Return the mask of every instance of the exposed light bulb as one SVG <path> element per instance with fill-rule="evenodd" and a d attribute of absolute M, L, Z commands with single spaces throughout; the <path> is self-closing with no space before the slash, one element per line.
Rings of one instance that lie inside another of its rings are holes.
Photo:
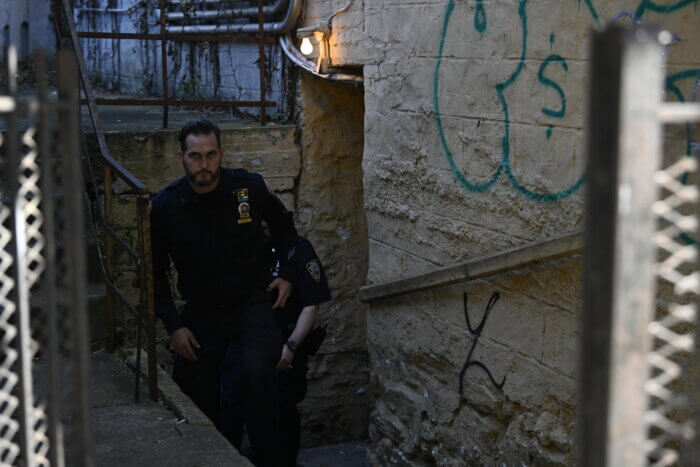
<path fill-rule="evenodd" d="M 302 40 L 300 50 L 304 55 L 308 55 L 312 53 L 313 51 L 313 46 L 309 38 L 305 36 Z"/>

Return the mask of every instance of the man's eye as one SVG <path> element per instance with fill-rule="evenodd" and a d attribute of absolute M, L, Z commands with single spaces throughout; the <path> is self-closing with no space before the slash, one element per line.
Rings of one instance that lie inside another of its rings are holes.
<path fill-rule="evenodd" d="M 207 157 L 210 158 L 216 157 L 217 153 L 218 152 L 209 152 L 211 153 L 207 153 Z"/>

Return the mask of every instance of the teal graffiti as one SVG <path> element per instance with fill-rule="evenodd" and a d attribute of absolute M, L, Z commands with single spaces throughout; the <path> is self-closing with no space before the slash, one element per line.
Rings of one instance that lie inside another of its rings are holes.
<path fill-rule="evenodd" d="M 599 16 L 595 8 L 592 3 L 592 0 L 585 0 L 585 3 L 592 17 L 597 24 L 601 23 L 600 22 Z M 580 0 L 579 0 L 579 6 L 580 4 Z"/>
<path fill-rule="evenodd" d="M 511 124 L 508 103 L 505 92 L 518 78 L 523 71 L 527 49 L 528 25 L 526 10 L 528 0 L 519 0 L 519 16 L 522 27 L 522 47 L 516 69 L 505 81 L 495 86 L 499 101 L 503 112 L 504 134 L 501 141 L 502 158 L 490 179 L 483 183 L 474 183 L 467 179 L 456 164 L 445 135 L 439 101 L 439 87 L 441 66 L 445 42 L 450 21 L 455 8 L 455 0 L 449 0 L 443 22 L 434 72 L 433 85 L 433 96 L 436 122 L 441 146 L 450 168 L 457 179 L 467 192 L 481 192 L 489 189 L 504 172 L 508 181 L 518 192 L 533 200 L 542 201 L 554 201 L 566 198 L 574 193 L 585 183 L 585 173 L 567 189 L 551 193 L 533 191 L 522 185 L 513 172 L 510 161 L 510 128 Z M 538 74 L 539 81 L 546 86 L 555 89 L 561 100 L 561 108 L 558 110 L 543 108 L 542 112 L 546 115 L 560 118 L 564 116 L 566 111 L 566 97 L 560 85 L 544 76 L 547 66 L 553 62 L 559 63 L 565 71 L 569 71 L 567 62 L 560 55 L 550 55 L 541 65 Z M 641 0 L 634 16 L 640 17 L 648 10 L 666 14 L 692 4 L 697 4 L 699 0 L 679 0 L 669 5 L 659 5 L 651 0 Z M 675 84 L 678 80 L 693 76 L 700 76 L 700 70 L 689 70 L 668 77 L 666 84 L 667 90 L 683 101 L 682 93 Z M 482 0 L 476 0 L 476 10 L 474 20 L 474 27 L 480 34 L 486 30 L 486 13 Z M 593 20 L 600 24 L 600 18 L 591 0 L 584 0 Z M 551 137 L 553 128 L 550 124 L 546 131 L 547 140 Z M 552 45 L 555 36 L 552 32 L 549 38 Z M 689 150 L 692 143 L 689 135 L 687 145 Z"/>
<path fill-rule="evenodd" d="M 435 111 L 435 115 L 439 136 L 443 150 L 451 170 L 466 190 L 479 192 L 486 190 L 495 183 L 499 177 L 502 170 L 502 162 L 498 167 L 491 179 L 484 183 L 480 184 L 473 184 L 464 176 L 455 163 L 453 155 L 447 143 L 443 128 L 439 105 L 439 81 L 441 61 L 447 29 L 449 24 L 450 18 L 454 10 L 455 4 L 454 0 L 450 0 L 446 11 L 441 38 L 439 46 L 438 57 L 434 73 L 433 92 Z"/>
<path fill-rule="evenodd" d="M 645 12 L 648 10 L 659 13 L 666 14 L 670 13 L 674 11 L 682 8 L 691 4 L 697 4 L 697 0 L 680 0 L 668 5 L 660 5 L 651 0 L 642 0 L 635 12 L 635 16 L 641 19 Z"/>
<path fill-rule="evenodd" d="M 553 32 L 551 32 L 549 38 L 550 46 L 552 46 L 555 40 L 555 36 Z"/>
<path fill-rule="evenodd" d="M 474 20 L 474 26 L 476 30 L 480 33 L 485 33 L 487 25 L 487 21 L 485 9 L 483 4 L 483 0 L 476 0 L 476 8 Z"/>
<path fill-rule="evenodd" d="M 505 172 L 508 180 L 517 191 L 529 198 L 538 201 L 553 201 L 562 199 L 571 195 L 581 187 L 585 179 L 585 174 L 571 186 L 565 190 L 552 193 L 540 193 L 529 189 L 522 185 L 513 173 L 510 164 L 510 125 L 509 108 L 504 92 L 515 82 L 522 71 L 524 65 L 527 47 L 527 21 L 526 10 L 527 0 L 519 0 L 519 14 L 522 26 L 522 46 L 517 68 L 505 82 L 495 85 L 504 116 L 504 135 L 502 139 L 502 159 L 495 172 L 489 180 L 481 184 L 475 184 L 468 180 L 456 165 L 453 154 L 448 145 L 444 131 L 439 103 L 439 84 L 440 70 L 447 31 L 455 5 L 454 0 L 450 0 L 445 15 L 434 74 L 433 93 L 435 116 L 440 142 L 449 165 L 453 173 L 467 191 L 476 192 L 484 191 L 491 187 L 498 179 L 503 171 Z"/>
<path fill-rule="evenodd" d="M 568 197 L 578 190 L 585 180 L 585 175 L 581 176 L 574 184 L 565 190 L 553 193 L 539 193 L 529 189 L 522 185 L 513 173 L 510 164 L 510 122 L 507 101 L 505 97 L 505 90 L 513 84 L 522 71 L 524 65 L 527 47 L 527 19 L 526 10 L 527 0 L 519 0 L 519 14 L 522 26 L 522 48 L 521 55 L 518 66 L 513 74 L 504 82 L 496 85 L 496 89 L 504 112 L 505 128 L 505 135 L 502 140 L 503 154 L 503 166 L 508 179 L 517 191 L 531 199 L 539 201 L 553 201 L 562 199 Z"/>
<path fill-rule="evenodd" d="M 558 118 L 562 118 L 565 114 L 566 110 L 566 103 L 567 103 L 565 95 L 559 84 L 545 77 L 544 73 L 547 67 L 550 63 L 555 62 L 559 63 L 565 71 L 568 71 L 568 65 L 565 59 L 558 55 L 549 55 L 542 63 L 538 72 L 538 79 L 545 86 L 553 88 L 559 94 L 561 102 L 561 108 L 558 110 L 554 110 L 546 108 L 542 108 L 542 112 L 546 115 Z"/>

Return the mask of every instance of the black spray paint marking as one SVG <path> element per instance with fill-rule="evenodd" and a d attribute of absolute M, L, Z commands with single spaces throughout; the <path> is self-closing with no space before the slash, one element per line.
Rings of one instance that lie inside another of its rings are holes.
<path fill-rule="evenodd" d="M 475 329 L 471 327 L 467 306 L 467 294 L 463 293 L 463 298 L 464 312 L 467 325 L 470 332 L 474 337 L 467 359 L 460 373 L 459 384 L 459 395 L 463 396 L 464 379 L 467 369 L 471 366 L 477 366 L 483 370 L 498 390 L 502 390 L 505 383 L 506 377 L 504 376 L 501 382 L 497 383 L 490 371 L 484 364 L 479 361 L 472 361 L 471 358 L 482 331 L 485 325 L 489 314 L 491 310 L 500 297 L 499 292 L 494 292 L 488 302 L 480 323 Z"/>

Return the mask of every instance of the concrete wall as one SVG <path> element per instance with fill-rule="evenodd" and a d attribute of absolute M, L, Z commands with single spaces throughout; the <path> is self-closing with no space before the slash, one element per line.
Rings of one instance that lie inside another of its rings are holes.
<path fill-rule="evenodd" d="M 258 44 L 190 43 L 170 41 L 167 46 L 168 74 L 168 90 L 170 98 L 205 100 L 230 100 L 251 101 L 260 100 L 260 80 L 257 62 L 259 58 Z M 162 95 L 161 43 L 157 41 L 122 39 L 82 39 L 81 43 L 91 78 L 98 88 L 112 92 L 136 95 L 140 97 Z M 82 31 L 134 33 L 160 33 L 159 12 L 154 9 L 158 2 L 141 2 L 137 0 L 120 0 L 115 2 L 87 0 L 77 0 L 74 10 L 77 28 Z M 265 45 L 266 55 L 266 100 L 275 102 L 277 107 L 268 109 L 268 115 L 278 118 L 286 117 L 289 111 L 288 92 L 288 63 L 282 59 L 282 52 L 278 45 Z M 253 115 L 259 115 L 258 108 L 242 106 L 239 111 Z M 109 2 L 114 12 L 103 11 Z"/>
<path fill-rule="evenodd" d="M 698 1 L 600 0 L 495 0 L 441 1 L 382 0 L 375 2 L 354 2 L 348 12 L 335 16 L 330 44 L 333 65 L 363 65 L 365 78 L 364 185 L 369 244 L 369 283 L 382 283 L 582 228 L 585 181 L 585 132 L 590 28 L 613 21 L 624 23 L 661 24 L 676 36 L 668 51 L 666 98 L 671 101 L 694 99 L 700 74 L 700 14 Z M 370 304 L 367 321 L 373 407 L 370 423 L 373 462 L 425 465 L 506 464 L 568 465 L 573 461 L 573 427 L 577 324 L 580 305 L 580 260 L 573 259 L 501 277 Z M 311 25 L 345 5 L 346 1 L 307 1 L 303 26 Z M 493 292 L 501 294 L 478 340 L 466 325 L 462 301 L 462 292 L 468 292 L 471 324 L 476 327 Z M 498 390 L 478 365 L 467 368 L 463 396 L 458 393 L 459 374 L 475 341 L 473 360 L 481 361 L 504 386 Z M 693 143 L 686 128 L 675 129 L 666 142 L 668 151 L 688 150 Z"/>
<path fill-rule="evenodd" d="M 363 207 L 362 164 L 364 105 L 362 87 L 333 83 L 305 74 L 301 80 L 300 90 L 302 123 L 301 132 L 302 167 L 297 193 L 297 227 L 312 241 L 327 270 L 334 300 L 326 316 L 328 324 L 328 337 L 310 373 L 311 386 L 302 410 L 310 416 L 309 432 L 302 442 L 316 444 L 366 438 L 369 411 L 368 386 L 368 365 L 366 347 L 366 307 L 357 300 L 357 289 L 366 282 L 368 262 L 367 229 Z"/>
<path fill-rule="evenodd" d="M 55 49 L 56 40 L 51 16 L 51 2 L 44 0 L 3 0 L 0 4 L 0 45 L 2 51 L 9 43 L 13 43 L 17 48 L 19 59 L 26 59 L 34 51 L 40 48 L 52 53 Z"/>

